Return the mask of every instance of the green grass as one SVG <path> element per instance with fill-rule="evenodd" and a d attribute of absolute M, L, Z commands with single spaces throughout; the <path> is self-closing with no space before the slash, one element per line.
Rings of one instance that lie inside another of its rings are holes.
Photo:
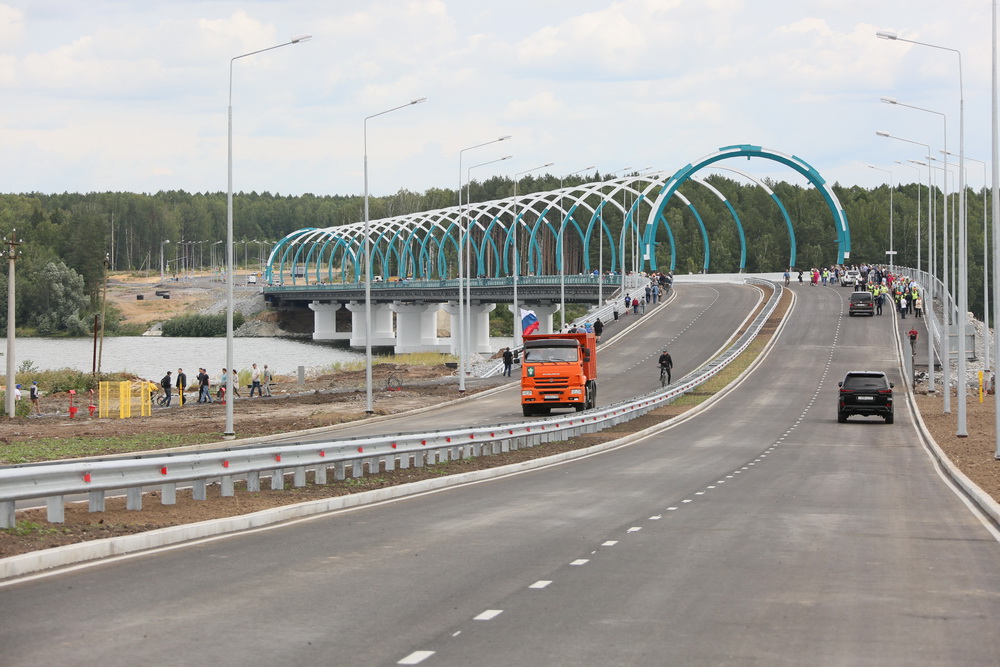
<path fill-rule="evenodd" d="M 69 438 L 45 438 L 35 439 L 29 442 L 16 442 L 0 446 L 0 464 L 17 464 L 145 451 L 207 443 L 218 440 L 218 434 L 143 434 L 141 435 L 92 438 L 79 437 Z"/>
<path fill-rule="evenodd" d="M 17 521 L 14 527 L 1 530 L 10 535 L 18 537 L 40 536 L 59 533 L 66 530 L 56 526 L 43 524 L 27 521 Z"/>
<path fill-rule="evenodd" d="M 420 352 L 394 355 L 380 355 L 373 358 L 373 365 L 386 364 L 417 366 L 435 366 L 450 362 L 455 362 L 458 358 L 454 355 L 431 352 Z M 353 362 L 338 362 L 322 368 L 319 374 L 326 374 L 339 372 L 364 370 L 365 366 L 364 359 Z"/>

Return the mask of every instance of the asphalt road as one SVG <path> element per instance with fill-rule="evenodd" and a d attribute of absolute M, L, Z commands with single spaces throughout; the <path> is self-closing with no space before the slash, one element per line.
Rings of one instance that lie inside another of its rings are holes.
<path fill-rule="evenodd" d="M 4 665 L 151 664 L 500 665 L 995 665 L 1000 663 L 1000 550 L 995 529 L 983 523 L 941 478 L 919 440 L 908 405 L 898 391 L 896 424 L 858 417 L 840 426 L 835 419 L 836 383 L 849 368 L 885 368 L 899 385 L 892 319 L 843 317 L 845 293 L 838 288 L 793 287 L 797 302 L 775 346 L 743 383 L 699 414 L 659 434 L 609 452 L 499 479 L 118 560 L 0 587 L 0 638 Z"/>
<path fill-rule="evenodd" d="M 608 323 L 598 351 L 598 405 L 603 406 L 660 389 L 658 359 L 664 348 L 670 350 L 675 363 L 672 380 L 676 381 L 703 364 L 723 349 L 735 330 L 747 319 L 764 296 L 759 289 L 733 284 L 687 284 L 672 290 L 671 301 L 648 308 L 645 315 L 625 315 L 617 322 Z M 446 429 L 523 420 L 516 377 L 504 391 L 421 414 L 400 416 L 368 423 L 360 422 L 342 426 L 330 432 L 338 439 L 383 434 Z M 288 437 L 295 442 L 330 440 L 330 434 Z M 521 368 L 515 364 L 515 374 Z"/>

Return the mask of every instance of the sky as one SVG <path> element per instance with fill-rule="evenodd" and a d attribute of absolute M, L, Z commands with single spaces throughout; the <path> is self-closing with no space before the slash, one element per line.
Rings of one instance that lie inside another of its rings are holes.
<path fill-rule="evenodd" d="M 927 180 L 927 171 L 906 162 L 926 155 L 924 146 L 876 136 L 876 130 L 926 145 L 938 156 L 946 136 L 949 150 L 958 153 L 960 99 L 964 98 L 966 156 L 990 161 L 992 5 L 988 0 L 740 0 L 366 0 L 141 0 L 0 0 L 0 192 L 224 192 L 227 187 L 227 113 L 232 75 L 234 190 L 285 194 L 362 195 L 366 153 L 371 194 L 458 187 L 460 180 L 508 176 L 554 162 L 538 172 L 564 176 L 594 166 L 602 173 L 651 168 L 672 172 L 726 145 L 752 144 L 801 157 L 833 184 L 870 186 Z M 806 184 L 796 173 L 768 159 L 730 165 L 758 176 Z M 952 51 L 875 38 L 878 30 L 961 52 L 961 93 L 958 56 Z M 968 183 L 981 188 L 984 166 L 969 160 Z M 306 33 L 313 39 L 234 60 Z M 879 102 L 885 96 L 938 114 Z M 505 142 L 471 148 L 509 134 Z"/>

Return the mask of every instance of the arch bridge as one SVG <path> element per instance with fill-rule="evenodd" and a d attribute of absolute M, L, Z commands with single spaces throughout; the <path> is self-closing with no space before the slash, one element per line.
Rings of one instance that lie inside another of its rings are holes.
<path fill-rule="evenodd" d="M 721 192 L 697 177 L 698 171 L 732 158 L 765 159 L 779 163 L 803 175 L 819 192 L 830 210 L 837 237 L 837 264 L 850 256 L 850 231 L 842 205 L 820 174 L 801 158 L 746 143 L 721 148 L 673 172 L 655 171 L 500 199 L 370 221 L 367 225 L 376 290 L 373 294 L 375 344 L 393 344 L 398 351 L 443 348 L 436 336 L 436 309 L 453 310 L 458 292 L 459 247 L 467 244 L 466 274 L 472 285 L 491 283 L 503 289 L 472 292 L 474 347 L 483 352 L 483 333 L 488 331 L 488 312 L 504 299 L 505 282 L 518 282 L 522 289 L 551 283 L 554 276 L 571 285 L 618 283 L 622 274 L 675 270 L 677 259 L 676 236 L 667 215 L 667 205 L 675 197 L 690 210 L 696 220 L 703 247 L 702 272 L 710 271 L 711 243 L 701 215 L 679 189 L 689 181 L 706 187 L 724 203 L 735 224 L 741 246 L 739 271 L 746 269 L 746 240 L 738 213 Z M 334 227 L 300 229 L 284 237 L 272 248 L 265 270 L 265 297 L 272 302 L 307 302 L 315 313 L 315 339 L 350 338 L 353 343 L 364 338 L 363 295 L 357 292 L 363 283 L 364 221 Z M 795 265 L 796 250 L 794 225 L 774 191 L 767 190 L 782 212 L 789 237 L 789 266 Z M 354 313 L 350 336 L 336 330 L 336 312 L 343 306 Z M 542 289 L 533 303 L 546 311 L 553 297 Z M 396 331 L 410 331 L 405 342 L 392 331 L 392 311 L 397 313 Z M 541 317 L 543 331 L 551 326 L 551 312 Z"/>

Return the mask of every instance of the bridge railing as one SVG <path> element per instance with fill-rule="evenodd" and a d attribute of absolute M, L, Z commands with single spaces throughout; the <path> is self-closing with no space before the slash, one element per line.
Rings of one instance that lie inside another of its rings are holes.
<path fill-rule="evenodd" d="M 265 285 L 267 292 L 279 292 L 300 290 L 304 288 L 333 290 L 344 289 L 356 290 L 365 286 L 365 281 L 339 281 L 323 282 L 309 281 L 305 278 L 300 278 L 290 283 Z M 408 288 L 446 289 L 451 288 L 457 291 L 460 281 L 456 278 L 443 280 L 396 280 L 373 282 L 370 287 L 374 290 L 391 290 L 404 286 Z M 564 284 L 559 276 L 521 276 L 517 278 L 518 285 L 557 286 L 561 284 L 570 285 L 597 285 L 599 281 L 597 276 L 587 275 L 567 275 Z M 513 287 L 514 277 L 500 277 L 498 278 L 471 278 L 461 283 L 472 287 L 499 288 Z M 618 288 L 622 283 L 622 275 L 603 276 L 603 283 L 612 288 Z"/>
<path fill-rule="evenodd" d="M 91 511 L 103 511 L 107 492 L 125 490 L 127 509 L 141 510 L 145 489 L 158 488 L 163 505 L 175 503 L 178 484 L 191 484 L 195 500 L 206 499 L 207 484 L 219 483 L 222 496 L 234 496 L 237 477 L 245 480 L 247 491 L 259 491 L 261 476 L 269 476 L 271 489 L 284 488 L 289 473 L 293 487 L 306 486 L 307 471 L 312 471 L 315 484 L 326 484 L 330 469 L 337 480 L 381 472 L 503 452 L 599 431 L 643 415 L 670 402 L 714 377 L 748 347 L 779 303 L 783 287 L 756 280 L 774 287 L 770 300 L 739 339 L 721 355 L 666 388 L 640 397 L 583 412 L 488 426 L 386 436 L 377 436 L 306 444 L 268 445 L 180 454 L 158 454 L 80 461 L 17 465 L 0 468 L 0 529 L 15 526 L 17 501 L 45 498 L 49 522 L 63 523 L 66 496 L 86 493 Z"/>

